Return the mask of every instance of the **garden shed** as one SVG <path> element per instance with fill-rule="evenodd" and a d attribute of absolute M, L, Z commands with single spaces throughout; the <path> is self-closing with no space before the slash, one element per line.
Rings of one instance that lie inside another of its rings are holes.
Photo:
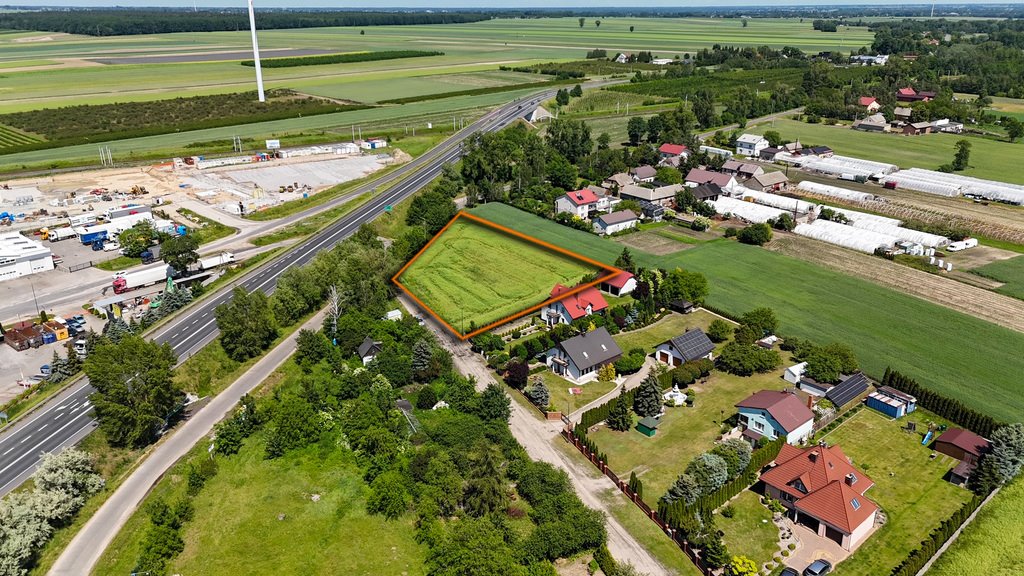
<path fill-rule="evenodd" d="M 636 429 L 645 436 L 652 437 L 656 434 L 656 430 L 660 422 L 657 418 L 648 416 L 641 419 L 637 424 Z"/>

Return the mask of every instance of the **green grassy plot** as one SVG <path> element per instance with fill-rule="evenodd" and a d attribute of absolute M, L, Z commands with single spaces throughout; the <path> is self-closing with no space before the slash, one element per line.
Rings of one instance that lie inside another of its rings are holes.
<path fill-rule="evenodd" d="M 1020 520 L 1024 515 L 1024 481 L 1019 479 L 1001 490 L 986 507 L 979 512 L 973 523 L 964 530 L 956 541 L 939 559 L 928 572 L 928 576 L 985 576 L 995 574 L 1024 574 L 1024 524 Z"/>
<path fill-rule="evenodd" d="M 921 409 L 904 418 L 893 420 L 871 409 L 863 409 L 822 439 L 830 445 L 839 445 L 855 466 L 869 476 L 876 484 L 864 494 L 881 507 L 886 516 L 886 523 L 867 539 L 849 559 L 837 567 L 836 576 L 872 576 L 889 573 L 909 552 L 918 546 L 923 538 L 971 497 L 971 492 L 948 482 L 942 478 L 958 463 L 954 458 L 940 454 L 935 459 L 931 458 L 932 450 L 921 443 L 929 421 L 940 420 Z M 901 429 L 910 421 L 917 421 L 917 432 L 908 432 Z"/>
<path fill-rule="evenodd" d="M 655 323 L 633 331 L 621 332 L 613 337 L 622 350 L 626 351 L 636 348 L 642 348 L 649 353 L 658 345 L 693 328 L 699 328 L 706 331 L 711 322 L 715 319 L 714 315 L 704 310 L 700 310 L 687 315 L 670 314 Z"/>
<path fill-rule="evenodd" d="M 472 325 L 480 327 L 509 316 L 546 300 L 555 284 L 574 286 L 598 269 L 594 266 L 467 219 L 459 219 L 440 235 L 404 272 L 399 279 L 406 289 L 457 330 L 466 334 Z"/>
<path fill-rule="evenodd" d="M 1003 283 L 996 291 L 1015 298 L 1024 299 L 1024 255 L 1004 260 L 997 261 L 967 271 L 971 273 Z"/>
<path fill-rule="evenodd" d="M 811 339 L 823 343 L 838 341 L 849 345 L 856 353 L 862 368 L 870 375 L 879 379 L 888 365 L 936 391 L 956 398 L 976 409 L 1008 421 L 1017 421 L 1024 410 L 1024 398 L 1019 394 L 1020 374 L 1024 372 L 1024 334 L 810 263 L 735 242 L 716 241 L 702 244 L 675 254 L 659 257 L 633 250 L 634 257 L 641 265 L 668 268 L 679 266 L 704 273 L 710 282 L 709 305 L 738 315 L 762 305 L 773 308 L 780 319 L 780 333 Z M 502 204 L 491 203 L 472 209 L 476 215 L 561 246 L 571 246 L 574 252 L 610 264 L 622 251 L 620 244 L 550 222 Z"/>
<path fill-rule="evenodd" d="M 721 515 L 721 508 L 715 518 L 716 526 L 724 533 L 723 540 L 730 555 L 748 557 L 760 566 L 769 561 L 780 552 L 777 543 L 780 534 L 777 527 L 771 520 L 773 515 L 760 501 L 760 496 L 746 489 L 727 504 L 732 507 L 734 514 L 730 519 Z"/>

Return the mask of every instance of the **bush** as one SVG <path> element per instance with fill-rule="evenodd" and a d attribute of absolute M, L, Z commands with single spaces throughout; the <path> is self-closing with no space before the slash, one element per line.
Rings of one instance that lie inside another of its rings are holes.
<path fill-rule="evenodd" d="M 794 543 L 790 543 L 787 547 L 790 551 L 792 551 L 796 549 L 796 545 Z"/>
<path fill-rule="evenodd" d="M 725 229 L 724 234 L 725 237 L 728 238 L 736 237 L 738 234 L 737 228 L 729 227 Z"/>
<path fill-rule="evenodd" d="M 732 336 L 734 329 L 730 324 L 721 319 L 715 319 L 710 324 L 708 328 L 707 335 L 713 342 L 718 343 L 726 341 L 730 337 Z"/>
<path fill-rule="evenodd" d="M 417 397 L 416 408 L 423 410 L 430 410 L 437 402 L 437 396 L 436 392 L 432 386 L 424 386 L 418 393 Z"/>
<path fill-rule="evenodd" d="M 761 246 L 770 241 L 772 237 L 772 232 L 771 227 L 767 224 L 753 224 L 742 229 L 737 235 L 737 239 L 741 242 L 747 244 Z"/>
<path fill-rule="evenodd" d="M 732 342 L 723 349 L 717 360 L 717 366 L 723 371 L 740 376 L 749 376 L 755 373 L 767 373 L 779 367 L 782 361 L 778 352 L 771 350 L 766 350 L 757 346 Z"/>
<path fill-rule="evenodd" d="M 726 518 L 732 518 L 735 514 L 735 508 L 731 504 L 725 506 L 721 511 L 721 515 Z"/>
<path fill-rule="evenodd" d="M 615 371 L 619 374 L 632 374 L 638 372 L 642 367 L 646 357 L 646 354 L 642 351 L 638 354 L 631 350 L 629 353 L 618 360 L 614 364 Z"/>

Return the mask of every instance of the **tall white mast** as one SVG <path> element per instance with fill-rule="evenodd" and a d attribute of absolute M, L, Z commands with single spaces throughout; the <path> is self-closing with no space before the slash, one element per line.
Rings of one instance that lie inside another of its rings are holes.
<path fill-rule="evenodd" d="M 262 75 L 256 28 L 255 17 L 254 13 L 253 0 L 248 0 L 248 7 L 251 31 L 253 51 L 256 75 L 258 94 L 258 98 L 260 102 L 265 102 L 265 96 Z"/>

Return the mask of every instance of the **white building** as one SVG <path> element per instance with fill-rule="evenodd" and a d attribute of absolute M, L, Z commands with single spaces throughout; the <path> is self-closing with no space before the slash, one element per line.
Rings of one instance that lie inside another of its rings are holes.
<path fill-rule="evenodd" d="M 0 238 L 0 281 L 12 279 L 54 269 L 54 265 L 51 251 L 40 243 L 25 237 L 17 233 L 1 233 Z"/>
<path fill-rule="evenodd" d="M 769 147 L 769 143 L 763 136 L 752 134 L 743 134 L 737 139 L 736 146 L 736 154 L 741 156 L 750 157 L 758 157 L 761 150 Z"/>
<path fill-rule="evenodd" d="M 614 234 L 631 228 L 635 228 L 638 223 L 638 218 L 636 214 L 630 210 L 623 210 L 603 215 L 595 219 L 594 224 L 594 231 L 599 234 L 604 235 Z"/>
<path fill-rule="evenodd" d="M 807 362 L 802 362 L 786 368 L 784 375 L 784 379 L 792 384 L 797 385 L 802 377 L 807 366 Z"/>

